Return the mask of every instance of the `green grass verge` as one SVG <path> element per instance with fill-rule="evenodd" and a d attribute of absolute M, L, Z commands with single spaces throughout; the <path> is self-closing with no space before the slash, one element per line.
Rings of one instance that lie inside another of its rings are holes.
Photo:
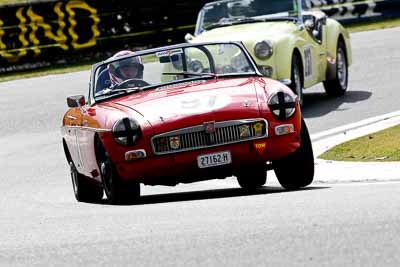
<path fill-rule="evenodd" d="M 400 161 L 400 125 L 375 133 L 346 142 L 333 148 L 322 154 L 319 158 L 327 160 L 342 161 L 380 162 Z"/>

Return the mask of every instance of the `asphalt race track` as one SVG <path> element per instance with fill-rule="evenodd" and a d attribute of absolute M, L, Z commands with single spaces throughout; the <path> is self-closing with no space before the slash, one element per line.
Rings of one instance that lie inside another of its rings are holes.
<path fill-rule="evenodd" d="M 239 189 L 234 179 L 216 180 L 174 187 L 142 187 L 143 197 L 138 205 L 112 206 L 102 203 L 92 204 L 75 202 L 68 167 L 63 154 L 60 133 L 61 118 L 66 109 L 66 96 L 86 93 L 88 85 L 88 71 L 8 82 L 0 84 L 0 266 L 60 266 L 104 265 L 133 266 L 264 266 L 270 265 L 289 266 L 341 266 L 400 266 L 399 246 L 400 237 L 400 182 L 382 183 L 315 184 L 303 190 L 286 192 L 277 184 L 270 184 L 250 196 Z M 352 34 L 353 64 L 350 70 L 350 91 L 342 98 L 328 98 L 320 85 L 306 91 L 303 112 L 312 134 L 371 117 L 399 110 L 400 88 L 400 28 Z"/>

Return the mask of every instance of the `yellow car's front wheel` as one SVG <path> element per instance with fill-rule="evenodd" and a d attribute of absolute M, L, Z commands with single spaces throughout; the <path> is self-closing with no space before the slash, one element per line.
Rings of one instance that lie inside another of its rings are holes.
<path fill-rule="evenodd" d="M 298 55 L 294 54 L 292 58 L 291 73 L 291 83 L 289 86 L 296 95 L 297 95 L 300 105 L 303 105 L 303 88 L 302 77 L 301 73 L 302 73 L 300 57 Z"/>
<path fill-rule="evenodd" d="M 326 93 L 331 96 L 339 96 L 344 95 L 347 89 L 348 83 L 348 66 L 347 62 L 345 46 L 343 42 L 339 41 L 337 49 L 336 62 L 336 74 L 334 79 L 332 80 L 328 80 L 323 83 Z"/>

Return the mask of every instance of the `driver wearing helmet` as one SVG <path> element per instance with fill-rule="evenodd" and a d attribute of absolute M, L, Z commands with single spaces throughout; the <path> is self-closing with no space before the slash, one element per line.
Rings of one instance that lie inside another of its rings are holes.
<path fill-rule="evenodd" d="M 143 71 L 144 67 L 140 56 L 131 57 L 119 60 L 113 62 L 108 65 L 108 69 L 112 86 L 117 85 L 127 80 L 134 79 L 138 79 L 143 80 Z M 115 54 L 111 59 L 117 59 L 120 57 L 131 55 L 133 56 L 135 54 L 131 51 L 125 50 L 126 51 L 121 51 Z"/>
<path fill-rule="evenodd" d="M 229 17 L 243 17 L 247 15 L 248 13 L 249 6 L 242 2 L 234 2 L 232 3 L 228 3 L 228 13 Z"/>

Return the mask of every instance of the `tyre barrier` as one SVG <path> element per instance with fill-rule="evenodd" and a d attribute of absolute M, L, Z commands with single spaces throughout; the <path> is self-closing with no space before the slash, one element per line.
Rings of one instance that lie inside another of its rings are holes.
<path fill-rule="evenodd" d="M 4 73 L 60 64 L 71 64 L 84 61 L 91 62 L 98 61 L 110 56 L 116 51 L 124 49 L 141 49 L 182 42 L 186 33 L 194 31 L 197 14 L 201 7 L 211 0 L 200 0 L 196 1 L 178 0 L 173 1 L 157 0 L 135 1 L 133 6 L 132 1 L 112 0 L 40 0 L 35 2 L 0 6 L 0 73 Z M 351 0 L 304 0 L 309 8 L 319 9 L 331 16 L 344 22 L 379 16 L 384 17 L 400 17 L 400 0 L 371 0 L 367 1 Z"/>
<path fill-rule="evenodd" d="M 363 0 L 306 0 L 307 6 L 313 9 L 319 9 L 324 12 L 330 17 L 339 20 L 344 24 L 349 23 L 358 22 L 363 20 L 374 19 L 378 17 L 389 18 L 396 17 L 400 17 L 400 0 L 373 0 L 375 1 L 367 0 L 369 1 Z"/>

